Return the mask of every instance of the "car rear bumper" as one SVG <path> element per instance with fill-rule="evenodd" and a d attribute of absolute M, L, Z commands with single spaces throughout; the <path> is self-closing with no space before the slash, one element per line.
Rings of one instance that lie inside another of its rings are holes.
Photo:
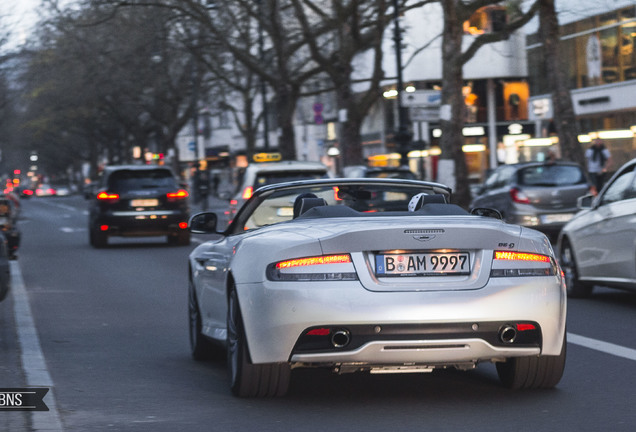
<path fill-rule="evenodd" d="M 566 298 L 560 277 L 518 277 L 511 286 L 510 279 L 492 279 L 483 289 L 466 291 L 396 292 L 370 292 L 361 287 L 358 282 L 325 283 L 321 282 L 289 283 L 238 284 L 237 288 L 252 361 L 256 363 L 282 362 L 385 365 L 406 364 L 437 365 L 441 364 L 474 363 L 512 357 L 534 355 L 556 355 L 560 353 L 565 330 Z M 314 350 L 298 350 L 301 338 L 311 328 L 343 329 L 351 335 L 351 342 L 337 349 L 320 347 Z M 506 344 L 494 339 L 492 333 L 498 334 L 505 324 L 535 322 L 539 331 L 536 343 Z M 377 332 L 360 342 L 357 331 L 362 326 Z M 443 331 L 435 331 L 441 325 Z"/>
<path fill-rule="evenodd" d="M 93 225 L 95 227 L 107 226 L 108 228 L 104 230 L 108 235 L 123 236 L 145 236 L 169 234 L 175 232 L 182 231 L 185 229 L 178 226 L 182 223 L 187 223 L 189 215 L 180 211 L 164 210 L 156 211 L 128 211 L 112 212 L 102 215 L 96 219 Z"/>

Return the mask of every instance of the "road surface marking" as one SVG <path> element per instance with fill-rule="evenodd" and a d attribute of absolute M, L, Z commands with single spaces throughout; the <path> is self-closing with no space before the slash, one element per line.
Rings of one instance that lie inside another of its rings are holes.
<path fill-rule="evenodd" d="M 32 429 L 45 431 L 62 432 L 63 429 L 55 398 L 53 382 L 50 375 L 42 352 L 36 327 L 33 318 L 27 294 L 18 261 L 11 261 L 11 288 L 14 304 L 14 312 L 21 355 L 22 370 L 26 379 L 26 385 L 34 387 L 46 387 L 50 389 L 44 400 L 50 411 L 31 412 Z"/>
<path fill-rule="evenodd" d="M 618 345 L 582 336 L 570 333 L 567 333 L 567 342 L 582 346 L 587 348 L 592 349 L 616 356 L 636 361 L 636 350 L 628 348 Z"/>

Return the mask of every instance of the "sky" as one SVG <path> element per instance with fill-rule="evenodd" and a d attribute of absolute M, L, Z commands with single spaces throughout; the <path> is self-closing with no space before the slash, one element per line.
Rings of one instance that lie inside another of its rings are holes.
<path fill-rule="evenodd" d="M 28 37 L 30 31 L 38 20 L 37 10 L 40 4 L 40 0 L 2 0 L 0 7 L 0 14 L 3 24 L 7 23 L 12 32 L 12 45 L 20 45 L 24 43 Z"/>

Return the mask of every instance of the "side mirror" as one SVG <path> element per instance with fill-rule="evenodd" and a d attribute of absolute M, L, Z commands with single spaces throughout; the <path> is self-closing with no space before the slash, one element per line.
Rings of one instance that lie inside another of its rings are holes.
<path fill-rule="evenodd" d="M 594 199 L 594 195 L 586 195 L 579 197 L 577 200 L 577 208 L 580 210 L 588 209 L 592 208 L 592 206 Z"/>
<path fill-rule="evenodd" d="M 216 214 L 211 212 L 204 212 L 193 215 L 190 219 L 189 224 L 189 230 L 191 233 L 202 234 L 212 234 L 217 233 L 216 228 L 218 219 Z"/>
<path fill-rule="evenodd" d="M 501 220 L 503 219 L 502 215 L 498 210 L 489 208 L 483 208 L 479 207 L 471 210 L 470 214 L 485 217 L 489 217 Z"/>

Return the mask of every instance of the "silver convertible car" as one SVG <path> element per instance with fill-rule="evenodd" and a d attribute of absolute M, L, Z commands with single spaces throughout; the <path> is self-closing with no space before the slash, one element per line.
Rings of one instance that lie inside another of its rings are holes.
<path fill-rule="evenodd" d="M 477 208 L 470 213 L 450 202 L 451 189 L 439 184 L 413 180 L 349 178 L 299 181 L 261 187 L 243 206 L 225 231 L 217 232 L 215 213 L 197 213 L 189 220 L 191 233 L 217 235 L 194 249 L 189 258 L 189 313 L 191 352 L 195 359 L 209 358 L 226 348 L 232 393 L 241 397 L 282 396 L 288 389 L 292 369 L 310 367 L 329 368 L 337 373 L 362 372 L 381 373 L 429 372 L 436 368 L 474 369 L 480 362 L 494 362 L 502 383 L 509 388 L 551 388 L 561 380 L 565 362 L 566 291 L 563 278 L 547 236 L 537 231 L 503 222 L 496 211 Z"/>
<path fill-rule="evenodd" d="M 590 195 L 579 198 L 580 212 L 564 227 L 559 236 L 558 245 L 560 261 L 565 274 L 568 295 L 575 297 L 584 297 L 590 295 L 595 285 L 602 285 L 616 288 L 636 290 L 636 158 L 622 166 L 615 174 L 596 197 Z"/>

